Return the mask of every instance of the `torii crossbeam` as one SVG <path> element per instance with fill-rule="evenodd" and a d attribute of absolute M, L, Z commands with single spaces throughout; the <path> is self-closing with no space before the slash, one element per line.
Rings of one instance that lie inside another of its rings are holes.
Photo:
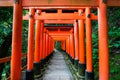
<path fill-rule="evenodd" d="M 25 7 L 39 7 L 43 8 L 41 7 L 45 8 L 43 7 L 59 8 L 74 8 L 72 7 L 76 8 L 89 6 L 87 7 L 98 7 L 99 5 L 99 0 L 22 0 L 22 6 Z M 102 1 L 107 3 L 107 6 L 120 6 L 120 0 L 102 0 Z M 0 0 L 0 6 L 13 6 L 13 2 L 14 4 L 13 0 Z"/>

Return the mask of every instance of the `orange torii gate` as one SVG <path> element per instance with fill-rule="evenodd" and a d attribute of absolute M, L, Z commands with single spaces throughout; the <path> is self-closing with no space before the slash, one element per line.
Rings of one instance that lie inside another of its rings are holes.
<path fill-rule="evenodd" d="M 66 49 L 68 53 L 73 52 L 75 51 L 70 51 L 70 45 L 75 45 L 76 49 L 75 56 L 71 58 L 76 59 L 77 62 L 79 59 L 80 66 L 85 66 L 85 61 L 84 57 L 85 53 L 84 46 L 84 19 L 86 23 L 86 63 L 87 67 L 86 72 L 86 80 L 93 80 L 92 58 L 92 47 L 91 28 L 91 23 L 92 15 L 90 15 L 90 8 L 93 7 L 97 8 L 98 10 L 98 22 L 99 28 L 98 26 L 99 34 L 98 32 L 99 40 L 99 80 L 109 80 L 109 71 L 108 44 L 108 38 L 107 33 L 108 31 L 107 26 L 108 28 L 107 17 L 107 7 L 110 6 L 120 6 L 120 0 L 59 0 L 53 0 L 49 2 L 49 0 L 14 0 L 14 3 L 13 0 L 0 0 L 0 6 L 4 7 L 5 6 L 10 7 L 8 6 L 13 6 L 14 10 L 13 19 L 13 29 L 12 46 L 12 50 L 11 69 L 11 80 L 20 80 L 21 70 L 21 56 L 20 58 L 22 51 L 21 53 L 22 43 L 22 11 L 23 7 L 33 7 L 30 11 L 30 15 L 33 15 L 29 17 L 29 32 L 28 37 L 29 35 L 28 42 L 28 64 L 27 71 L 28 69 L 27 77 L 28 75 L 27 80 L 29 80 L 34 77 L 29 75 L 32 75 L 33 73 L 32 74 L 33 68 L 33 56 L 34 50 L 35 52 L 35 58 L 34 62 L 37 68 L 40 61 L 40 60 L 44 59 L 52 52 L 53 48 L 53 47 L 51 49 L 50 45 L 52 45 L 53 46 L 54 42 L 51 37 L 50 37 L 46 31 L 43 31 L 43 35 L 38 29 L 44 30 L 39 27 L 39 26 L 43 26 L 44 23 L 40 20 L 44 20 L 48 19 L 51 20 L 55 19 L 70 20 L 78 20 L 73 23 L 74 24 L 75 32 L 71 34 L 73 35 L 65 41 L 68 47 Z M 73 9 L 79 9 L 77 10 L 85 9 L 85 14 L 84 14 L 80 16 L 79 13 L 65 14 L 61 13 L 61 11 L 55 14 L 42 13 L 39 9 L 70 9 L 68 8 Z M 36 27 L 37 25 L 36 33 L 35 50 L 34 49 L 34 30 L 34 25 L 36 19 Z M 37 10 L 38 12 L 38 14 L 36 16 L 34 9 L 37 9 Z M 39 51 L 40 44 L 41 46 L 45 47 L 43 48 Z M 40 55 L 40 52 L 43 50 L 44 55 Z M 68 44 L 70 43 L 70 39 L 73 43 L 72 44 Z M 40 43 L 40 40 L 42 37 L 42 41 Z M 38 76 L 39 72 L 38 72 L 34 74 L 37 74 Z M 93 19 L 97 19 L 95 17 L 95 15 Z M 77 36 L 79 33 L 79 37 Z M 44 44 L 41 43 L 43 41 Z M 85 70 L 81 71 L 84 72 Z M 75 44 L 74 42 L 75 39 Z M 77 53 L 80 52 L 79 54 Z M 52 14 L 52 18 L 51 16 Z M 92 75 L 92 79 L 91 77 Z"/>

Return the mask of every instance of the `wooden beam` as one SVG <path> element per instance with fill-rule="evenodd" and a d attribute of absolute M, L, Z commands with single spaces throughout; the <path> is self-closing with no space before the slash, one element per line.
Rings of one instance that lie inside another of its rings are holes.
<path fill-rule="evenodd" d="M 55 37 L 51 38 L 55 41 L 57 41 L 66 40 L 68 38 L 53 38 Z"/>
<path fill-rule="evenodd" d="M 65 36 L 61 35 L 50 35 L 51 37 L 60 38 L 68 38 L 70 36 L 68 35 L 63 35 Z"/>
<path fill-rule="evenodd" d="M 81 6 L 79 7 L 88 6 L 98 6 L 98 1 L 96 0 L 23 0 L 23 6 L 27 6 L 25 7 L 29 6 L 34 7 L 39 7 L 43 6 L 48 7 L 46 6 L 51 7 L 49 6 L 53 7 L 56 6 L 54 7 L 59 7 L 72 6 Z"/>
<path fill-rule="evenodd" d="M 107 0 L 107 6 L 113 6 L 120 7 L 120 0 Z"/>
<path fill-rule="evenodd" d="M 55 24 L 53 23 L 60 24 L 73 24 L 75 22 L 72 20 L 44 20 L 44 23 L 47 24 Z M 27 14 L 28 15 L 23 16 L 23 20 L 29 20 L 29 15 Z"/>
<path fill-rule="evenodd" d="M 49 32 L 47 33 L 51 36 L 68 36 L 72 33 L 70 32 Z"/>
<path fill-rule="evenodd" d="M 44 20 L 45 25 L 46 24 L 50 23 L 48 24 L 55 24 L 53 23 L 60 24 L 73 24 L 74 22 L 74 20 Z"/>
<path fill-rule="evenodd" d="M 66 9 L 69 10 L 73 9 L 71 10 L 76 9 L 85 9 L 87 7 L 83 7 L 73 6 L 66 6 L 64 7 L 60 6 L 62 7 L 58 6 L 60 7 L 56 6 L 45 6 L 47 7 L 43 6 L 41 7 L 32 7 L 30 8 L 38 9 L 64 9 L 62 10 Z M 30 7 L 23 7 L 23 9 L 28 10 L 29 8 Z M 93 8 L 97 8 L 95 7 L 90 7 Z"/>
<path fill-rule="evenodd" d="M 85 14 L 81 15 L 80 16 L 78 12 L 72 13 L 48 13 L 42 12 L 42 14 L 40 15 L 35 15 L 34 17 L 35 19 L 46 20 L 58 20 L 58 24 L 59 23 L 62 23 L 60 22 L 59 21 L 59 20 L 76 20 L 77 19 L 78 20 L 85 19 Z M 97 15 L 96 15 L 92 13 L 91 14 L 91 20 L 97 20 L 98 19 Z M 27 13 L 24 17 L 23 15 L 23 20 L 28 20 L 29 19 L 29 15 Z M 72 21 L 72 22 L 73 22 L 74 21 Z"/>
<path fill-rule="evenodd" d="M 11 0 L 0 0 L 0 7 L 13 7 L 13 1 Z"/>
<path fill-rule="evenodd" d="M 79 19 L 77 20 L 84 19 L 85 19 L 85 14 L 81 15 L 80 15 L 77 13 L 47 13 L 43 12 L 42 14 L 38 16 L 39 15 L 35 15 L 34 18 L 37 19 L 46 20 L 44 19 L 53 20 L 57 20 L 55 19 L 60 20 L 69 20 L 67 19 L 72 20 Z M 92 20 L 95 18 L 96 21 L 96 17 L 91 17 Z M 92 16 L 93 16 L 93 15 L 92 14 Z"/>
<path fill-rule="evenodd" d="M 72 8 L 77 8 L 75 9 L 82 7 L 98 7 L 98 0 L 21 0 L 23 1 L 22 6 L 25 7 L 37 7 L 46 9 L 57 8 L 69 8 L 67 9 Z M 8 7 L 13 6 L 13 0 L 0 0 L 0 6 L 3 7 Z M 120 6 L 120 0 L 107 0 L 107 6 Z"/>
<path fill-rule="evenodd" d="M 69 36 L 51 36 L 53 40 L 65 40 L 69 38 Z"/>
<path fill-rule="evenodd" d="M 44 19 L 52 20 L 50 19 L 54 20 L 59 19 L 63 20 L 67 20 L 70 19 L 68 20 L 81 19 L 85 19 L 85 16 L 81 16 L 73 14 L 63 14 L 59 15 L 61 14 L 51 13 L 45 13 L 47 14 L 43 14 L 39 16 L 35 15 L 35 17 L 34 15 L 35 19 L 39 19 L 46 20 Z"/>
<path fill-rule="evenodd" d="M 37 7 L 45 7 L 43 6 L 48 7 L 55 7 L 59 8 L 72 7 L 98 7 L 98 3 L 99 5 L 98 0 L 50 0 L 52 1 L 48 0 L 23 0 L 23 6 L 30 6 L 28 7 L 32 6 L 30 7 L 34 6 L 33 7 L 39 6 Z M 120 6 L 120 0 L 107 0 L 107 5 L 110 6 Z"/>
<path fill-rule="evenodd" d="M 64 26 L 60 27 L 54 26 L 55 27 L 49 26 L 51 27 L 46 27 L 46 29 L 59 29 L 57 28 L 64 29 L 72 29 L 74 27 L 68 27 L 70 26 L 66 27 Z"/>

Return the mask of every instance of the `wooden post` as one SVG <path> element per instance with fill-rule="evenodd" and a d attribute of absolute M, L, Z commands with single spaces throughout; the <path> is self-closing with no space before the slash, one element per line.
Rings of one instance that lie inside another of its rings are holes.
<path fill-rule="evenodd" d="M 46 33 L 44 31 L 43 38 L 43 59 L 45 59 L 46 49 Z"/>
<path fill-rule="evenodd" d="M 51 46 L 51 52 L 53 52 L 53 40 L 51 36 L 51 44 L 52 48 Z"/>
<path fill-rule="evenodd" d="M 40 48 L 40 55 L 39 53 L 40 57 L 39 55 L 40 59 L 40 63 L 39 61 L 40 65 L 39 63 L 40 69 L 40 75 L 44 74 L 42 72 L 44 71 L 42 71 L 44 63 L 42 62 L 44 62 L 43 57 L 43 31 L 44 27 L 44 23 L 41 19 L 40 30 L 40 44 L 39 42 Z"/>
<path fill-rule="evenodd" d="M 41 21 L 40 34 L 40 57 L 42 61 L 43 59 L 43 33 L 44 27 L 44 23 L 45 22 Z"/>
<path fill-rule="evenodd" d="M 30 79 L 34 80 L 33 69 L 33 63 L 34 59 L 33 61 L 34 55 L 34 23 L 35 21 L 33 17 L 35 14 L 35 10 L 32 8 L 30 8 L 29 11 L 30 11 L 29 18 L 29 24 L 28 37 L 28 47 L 27 60 L 27 67 L 26 76 L 26 80 L 30 80 Z"/>
<path fill-rule="evenodd" d="M 65 41 L 63 41 L 63 49 L 65 52 Z"/>
<path fill-rule="evenodd" d="M 85 38 L 84 40 L 85 35 L 84 31 L 85 33 L 84 26 L 84 20 L 78 20 L 79 32 L 79 74 L 82 76 L 86 75 L 85 74 L 86 65 L 85 64 L 85 43 L 84 45 L 85 42 Z M 82 15 L 83 14 L 83 10 L 79 10 L 79 14 Z"/>
<path fill-rule="evenodd" d="M 48 57 L 50 53 L 50 35 L 48 38 Z"/>
<path fill-rule="evenodd" d="M 48 40 L 49 36 L 47 32 L 46 34 L 46 58 L 48 55 L 48 42 L 49 38 Z"/>
<path fill-rule="evenodd" d="M 68 37 L 69 43 L 69 57 L 72 63 L 72 51 L 71 40 L 71 36 Z"/>
<path fill-rule="evenodd" d="M 36 28 L 35 41 L 35 48 L 34 61 L 34 68 L 35 78 L 38 78 L 40 74 L 40 62 L 39 64 L 40 60 L 40 33 L 41 21 L 40 20 L 36 20 Z M 42 12 L 40 10 L 37 10 L 37 15 L 38 15 Z"/>
<path fill-rule="evenodd" d="M 74 65 L 75 55 L 75 51 L 74 38 L 74 34 L 72 32 L 70 36 L 71 44 L 71 48 L 72 52 L 71 50 L 72 56 L 72 62 Z"/>
<path fill-rule="evenodd" d="M 66 39 L 66 43 L 67 55 L 69 59 L 70 57 L 70 56 L 69 49 L 70 51 L 69 46 L 70 48 L 69 43 L 69 38 Z"/>
<path fill-rule="evenodd" d="M 53 51 L 55 47 L 55 41 L 53 39 Z"/>
<path fill-rule="evenodd" d="M 108 29 L 107 14 L 107 6 L 106 2 L 103 1 L 105 0 L 99 0 L 98 16 L 98 24 L 99 22 L 98 26 L 99 24 L 98 30 L 99 44 L 99 80 L 109 80 L 109 58 L 108 43 Z"/>
<path fill-rule="evenodd" d="M 59 41 L 61 42 L 61 48 L 63 51 L 63 41 Z"/>
<path fill-rule="evenodd" d="M 53 44 L 52 49 L 54 53 L 54 46 L 55 42 L 52 37 L 52 42 Z"/>
<path fill-rule="evenodd" d="M 52 39 L 50 35 L 50 47 L 49 45 L 50 51 L 50 55 L 52 51 Z"/>
<path fill-rule="evenodd" d="M 70 53 L 69 51 L 71 63 L 73 61 L 72 58 L 72 46 L 71 42 L 72 44 L 71 39 L 71 34 L 69 37 L 69 49 Z"/>
<path fill-rule="evenodd" d="M 70 56 L 70 46 L 69 42 L 70 42 L 69 38 L 67 39 L 68 45 L 68 53 Z"/>
<path fill-rule="evenodd" d="M 11 80 L 20 80 L 21 74 L 21 60 L 22 46 L 22 0 L 16 0 L 18 1 L 14 0 L 14 7 L 13 11 L 14 9 L 13 16 L 13 29 L 12 33 L 13 31 L 12 36 L 12 50 L 11 65 Z"/>
<path fill-rule="evenodd" d="M 42 64 L 43 69 L 44 68 L 46 56 L 47 55 L 46 52 L 46 30 L 45 32 L 44 30 L 43 37 L 43 47 L 42 45 L 43 49 L 43 56 L 42 54 L 43 58 L 41 62 Z M 45 28 L 43 29 L 45 30 Z"/>
<path fill-rule="evenodd" d="M 78 40 L 79 42 L 78 37 L 78 33 L 79 35 L 78 30 L 78 20 L 75 20 L 74 23 L 74 35 L 75 47 L 75 66 L 77 70 L 78 68 L 78 63 L 79 51 L 79 44 Z"/>
<path fill-rule="evenodd" d="M 66 39 L 66 51 L 68 55 L 68 39 Z"/>
<path fill-rule="evenodd" d="M 86 80 L 94 80 L 93 72 L 92 63 L 92 29 L 90 15 L 90 9 L 88 6 L 86 9 Z"/>
<path fill-rule="evenodd" d="M 49 62 L 48 61 L 49 51 L 49 34 L 47 32 L 46 37 L 46 49 L 47 53 L 46 54 L 45 63 Z"/>

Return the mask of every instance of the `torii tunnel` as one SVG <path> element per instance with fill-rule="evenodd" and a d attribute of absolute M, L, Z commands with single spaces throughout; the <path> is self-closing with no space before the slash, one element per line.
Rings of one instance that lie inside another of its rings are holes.
<path fill-rule="evenodd" d="M 54 50 L 55 41 L 59 41 L 61 42 L 62 50 L 66 52 L 66 56 L 70 59 L 72 65 L 74 65 L 75 70 L 74 74 L 85 77 L 85 80 L 94 80 L 93 66 L 92 59 L 92 28 L 94 28 L 91 23 L 94 19 L 98 21 L 98 41 L 99 47 L 98 45 L 99 51 L 99 80 L 109 80 L 109 63 L 108 42 L 108 32 L 107 11 L 107 7 L 109 7 L 120 6 L 120 0 L 0 0 L 0 7 L 13 7 L 13 20 L 12 41 L 12 49 L 11 62 L 11 66 L 10 79 L 13 80 L 20 80 L 21 74 L 21 62 L 22 55 L 21 57 L 22 50 L 21 52 L 22 44 L 22 21 L 25 20 L 29 20 L 28 39 L 27 63 L 26 76 L 26 80 L 33 80 L 39 76 L 42 72 L 41 68 L 47 63 Z M 25 9 L 29 10 L 29 14 L 26 14 L 24 17 L 22 13 Z M 45 10 L 51 10 L 53 9 L 57 11 L 53 13 L 49 13 L 43 11 Z M 98 15 L 93 14 L 90 10 L 96 10 L 98 11 Z M 69 12 L 65 13 L 64 10 L 73 10 L 73 12 Z M 58 24 L 58 26 L 50 25 L 48 24 Z M 34 31 L 34 26 L 36 26 L 35 30 Z M 78 77 L 78 80 L 82 80 L 80 79 Z"/>

